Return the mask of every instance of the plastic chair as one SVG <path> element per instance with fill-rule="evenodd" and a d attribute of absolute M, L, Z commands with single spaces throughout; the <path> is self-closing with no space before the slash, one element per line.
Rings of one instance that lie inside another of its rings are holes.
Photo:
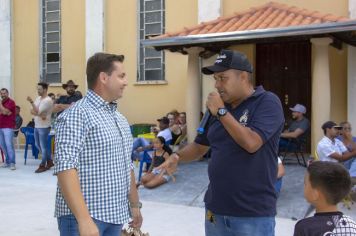
<path fill-rule="evenodd" d="M 307 167 L 307 164 L 304 157 L 304 152 L 306 145 L 306 139 L 301 140 L 297 139 L 289 139 L 289 141 L 286 147 L 280 149 L 279 152 L 279 156 L 283 157 L 282 158 L 282 163 L 284 164 L 285 162 L 287 153 L 294 153 L 297 159 L 299 165 L 306 167 Z M 301 161 L 300 159 L 301 157 Z"/>
<path fill-rule="evenodd" d="M 25 159 L 24 163 L 26 166 L 27 158 L 28 146 L 31 145 L 32 149 L 32 155 L 36 158 L 34 159 L 38 159 L 39 150 L 36 148 L 35 143 L 34 132 L 34 128 L 30 127 L 23 127 L 19 130 L 24 134 L 25 138 L 25 148 L 24 159 Z"/>

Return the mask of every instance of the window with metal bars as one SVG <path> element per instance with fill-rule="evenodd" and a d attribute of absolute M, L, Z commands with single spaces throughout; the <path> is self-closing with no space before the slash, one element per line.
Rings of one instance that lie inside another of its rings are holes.
<path fill-rule="evenodd" d="M 139 0 L 139 39 L 142 40 L 150 38 L 148 37 L 164 34 L 165 28 L 165 0 Z M 139 44 L 139 50 L 138 61 L 139 65 L 138 74 L 138 81 L 143 81 L 164 80 L 165 65 L 164 64 L 165 56 L 163 51 L 157 51 L 152 48 L 146 48 Z"/>
<path fill-rule="evenodd" d="M 42 19 L 41 46 L 42 51 L 41 56 L 41 81 L 49 83 L 61 83 L 61 0 L 41 0 L 42 15 Z"/>

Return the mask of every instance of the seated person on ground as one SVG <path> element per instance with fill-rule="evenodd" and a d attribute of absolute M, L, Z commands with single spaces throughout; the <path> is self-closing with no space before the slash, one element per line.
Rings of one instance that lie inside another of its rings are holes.
<path fill-rule="evenodd" d="M 281 191 L 282 183 L 282 179 L 285 174 L 285 169 L 282 163 L 282 160 L 278 157 L 277 156 L 278 160 L 278 165 L 277 180 L 275 184 L 275 188 L 278 196 L 280 192 Z"/>
<path fill-rule="evenodd" d="M 356 154 L 356 148 L 351 151 L 352 152 L 348 151 L 344 144 L 337 138 L 342 127 L 337 125 L 334 121 L 326 121 L 322 126 L 323 131 L 325 136 L 320 140 L 317 146 L 317 153 L 320 161 L 339 162 L 344 162 L 353 158 Z M 353 182 L 354 182 L 356 178 L 352 176 Z"/>
<path fill-rule="evenodd" d="M 132 160 L 137 159 L 139 155 L 139 152 L 141 152 L 145 150 L 148 150 L 153 148 L 153 145 L 147 140 L 143 138 L 136 138 L 133 143 L 133 147 Z M 157 120 L 159 123 L 159 127 L 160 131 L 158 132 L 156 136 L 158 137 L 162 137 L 166 140 L 168 140 L 165 142 L 169 142 L 172 140 L 172 136 L 170 131 L 169 128 L 169 120 L 167 117 L 163 117 Z"/>
<path fill-rule="evenodd" d="M 186 116 L 186 112 L 180 112 L 179 115 L 179 125 L 182 131 L 182 135 L 186 135 L 187 133 L 187 129 Z"/>
<path fill-rule="evenodd" d="M 169 119 L 169 128 L 171 132 L 172 138 L 171 145 L 175 144 L 177 140 L 182 133 L 182 131 L 179 125 L 179 112 L 176 110 L 174 110 L 167 114 L 167 118 Z"/>
<path fill-rule="evenodd" d="M 356 149 L 356 137 L 353 137 L 351 133 L 352 129 L 351 124 L 348 122 L 341 122 L 340 125 L 342 128 L 340 131 L 340 135 L 337 137 L 345 146 L 349 152 L 351 152 Z M 353 184 L 356 185 L 356 158 L 354 155 L 354 157 L 344 162 L 345 167 L 349 170 L 350 175 L 352 179 Z"/>
<path fill-rule="evenodd" d="M 346 169 L 341 164 L 329 162 L 322 162 L 318 161 L 310 164 L 307 169 L 304 180 L 304 195 L 307 201 L 316 208 L 316 212 L 314 216 L 300 220 L 295 226 L 294 232 L 294 236 L 333 235 L 356 235 L 356 223 L 350 218 L 338 210 L 337 205 L 345 196 L 349 194 L 351 187 L 351 182 L 350 177 Z"/>
<path fill-rule="evenodd" d="M 154 188 L 159 186 L 169 181 L 170 177 L 168 174 L 161 172 L 162 170 L 155 169 L 165 162 L 165 160 L 169 157 L 172 152 L 169 146 L 165 145 L 165 141 L 166 142 L 164 138 L 160 136 L 159 136 L 153 140 L 153 148 L 154 150 L 152 158 L 152 162 L 149 169 L 147 173 L 142 177 L 141 182 L 146 188 Z"/>
<path fill-rule="evenodd" d="M 297 104 L 293 107 L 289 109 L 292 111 L 292 117 L 293 121 L 288 128 L 288 129 L 283 132 L 282 133 L 280 137 L 279 148 L 286 148 L 289 143 L 290 143 L 290 139 L 295 139 L 299 141 L 303 140 L 307 134 L 306 130 L 307 131 L 310 127 L 310 123 L 309 121 L 304 115 L 306 112 L 306 107 L 300 104 Z"/>

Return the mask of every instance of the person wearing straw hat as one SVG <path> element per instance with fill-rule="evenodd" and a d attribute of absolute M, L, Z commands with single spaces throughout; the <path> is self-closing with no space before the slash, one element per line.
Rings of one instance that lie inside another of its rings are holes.
<path fill-rule="evenodd" d="M 67 94 L 68 95 L 60 96 L 56 102 L 53 112 L 58 114 L 57 115 L 57 116 L 63 112 L 63 111 L 69 107 L 74 103 L 81 99 L 83 97 L 79 94 L 75 92 L 78 87 L 79 86 L 75 84 L 73 80 L 68 80 L 67 83 L 63 84 L 62 83 L 62 88 L 66 90 Z"/>

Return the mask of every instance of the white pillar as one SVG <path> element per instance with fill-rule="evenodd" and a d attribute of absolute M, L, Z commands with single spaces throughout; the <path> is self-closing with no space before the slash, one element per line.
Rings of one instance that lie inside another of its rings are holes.
<path fill-rule="evenodd" d="M 222 0 L 199 0 L 198 3 L 198 23 L 213 20 L 221 16 L 221 11 Z"/>
<path fill-rule="evenodd" d="M 0 88 L 7 88 L 11 94 L 12 92 L 12 47 L 11 36 L 12 32 L 11 25 L 11 0 L 0 0 Z"/>
<path fill-rule="evenodd" d="M 188 71 L 187 80 L 188 78 L 187 89 L 186 109 L 187 117 L 187 132 L 188 142 L 193 142 L 195 137 L 197 133 L 196 131 L 199 125 L 200 119 L 200 112 L 205 111 L 204 104 L 206 103 L 202 102 L 207 98 L 202 98 L 201 64 L 200 62 L 199 53 L 203 50 L 200 48 L 191 48 L 185 50 L 189 53 L 188 58 Z M 198 23 L 205 21 L 209 21 L 218 18 L 221 14 L 221 5 L 222 0 L 198 0 Z"/>
<path fill-rule="evenodd" d="M 86 34 L 85 38 L 86 42 L 86 60 L 95 53 L 98 52 L 102 52 L 104 48 L 104 0 L 86 0 Z"/>
<path fill-rule="evenodd" d="M 187 132 L 188 142 L 193 142 L 195 137 L 197 133 L 196 131 L 199 125 L 200 120 L 201 102 L 201 76 L 199 58 L 199 52 L 202 50 L 199 48 L 192 48 L 188 50 L 188 61 L 187 82 L 188 80 L 187 86 L 186 103 L 187 125 Z"/>
<path fill-rule="evenodd" d="M 312 73 L 312 111 L 311 130 L 312 152 L 313 153 L 319 140 L 322 138 L 323 134 L 321 126 L 324 122 L 330 119 L 331 100 L 330 95 L 331 95 L 330 86 L 330 78 L 329 61 L 328 46 L 333 41 L 329 38 L 316 38 L 312 39 L 311 38 L 313 58 Z"/>
<path fill-rule="evenodd" d="M 355 65 L 356 59 L 356 47 L 349 45 L 347 46 L 348 54 L 348 59 L 347 57 L 348 63 L 348 67 L 347 76 L 348 74 L 347 83 L 347 120 L 350 121 L 355 127 L 356 117 L 356 111 L 355 107 L 356 99 L 356 69 Z M 356 0 L 349 0 L 349 17 L 352 18 L 356 18 Z"/>

